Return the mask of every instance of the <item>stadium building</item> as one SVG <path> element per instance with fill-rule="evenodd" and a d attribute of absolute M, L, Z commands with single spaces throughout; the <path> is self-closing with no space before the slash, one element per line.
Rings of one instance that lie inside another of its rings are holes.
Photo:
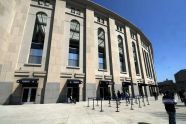
<path fill-rule="evenodd" d="M 114 96 L 117 91 L 124 92 L 129 92 L 131 96 L 142 95 L 146 95 L 151 96 L 153 92 L 157 92 L 156 81 L 156 75 L 154 70 L 153 49 L 151 43 L 141 30 L 124 18 L 109 10 L 89 0 L 1 0 L 0 3 L 0 60 L 0 104 L 13 104 L 36 103 L 48 103 L 67 102 L 67 98 L 71 96 L 78 101 L 83 101 L 90 97 L 97 97 L 107 99 Z"/>

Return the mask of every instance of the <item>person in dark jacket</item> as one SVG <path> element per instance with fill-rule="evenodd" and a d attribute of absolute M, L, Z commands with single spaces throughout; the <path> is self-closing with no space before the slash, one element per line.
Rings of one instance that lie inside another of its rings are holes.
<path fill-rule="evenodd" d="M 168 91 L 166 91 L 165 94 L 162 99 L 167 113 L 169 117 L 169 124 L 176 124 L 176 114 L 175 105 L 176 103 L 174 99 L 174 94 L 173 94 Z"/>

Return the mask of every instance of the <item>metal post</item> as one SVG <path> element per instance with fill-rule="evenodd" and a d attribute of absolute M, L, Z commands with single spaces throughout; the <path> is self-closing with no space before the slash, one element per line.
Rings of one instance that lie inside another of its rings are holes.
<path fill-rule="evenodd" d="M 99 106 L 98 103 L 98 98 L 96 98 L 97 102 L 97 105 L 95 106 Z"/>
<path fill-rule="evenodd" d="M 87 107 L 89 107 L 89 97 L 88 99 L 88 103 Z"/>
<path fill-rule="evenodd" d="M 145 106 L 147 105 L 145 105 L 144 96 L 142 96 L 143 100 L 144 107 Z"/>
<path fill-rule="evenodd" d="M 116 108 L 117 108 L 116 112 L 119 112 L 118 108 L 119 108 L 118 104 L 118 100 L 116 98 Z"/>
<path fill-rule="evenodd" d="M 132 105 L 134 105 L 133 101 L 133 97 L 131 97 L 132 103 Z"/>
<path fill-rule="evenodd" d="M 135 98 L 135 103 L 138 104 L 137 99 L 137 95 Z"/>
<path fill-rule="evenodd" d="M 100 112 L 103 112 L 102 105 L 102 97 L 101 99 L 101 108 Z"/>
<path fill-rule="evenodd" d="M 140 97 L 138 97 L 139 107 L 140 108 L 141 108 L 140 101 Z"/>
<path fill-rule="evenodd" d="M 111 107 L 111 103 L 109 98 L 109 107 Z"/>
<path fill-rule="evenodd" d="M 129 110 L 134 110 L 132 106 L 133 104 L 133 98 L 131 96 L 131 109 Z"/>
<path fill-rule="evenodd" d="M 94 105 L 94 97 L 93 99 L 93 106 L 92 110 L 95 110 Z"/>
<path fill-rule="evenodd" d="M 149 104 L 148 95 L 147 97 L 146 95 L 147 105 L 151 105 Z"/>
<path fill-rule="evenodd" d="M 126 97 L 126 106 L 128 106 L 128 102 Z"/>

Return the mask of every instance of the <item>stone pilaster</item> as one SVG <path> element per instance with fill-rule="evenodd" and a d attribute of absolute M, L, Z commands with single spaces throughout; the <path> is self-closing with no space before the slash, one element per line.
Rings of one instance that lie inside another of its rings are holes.
<path fill-rule="evenodd" d="M 111 61 L 111 73 L 113 77 L 113 82 L 115 82 L 115 91 L 119 90 L 121 91 L 120 73 L 120 69 L 119 54 L 118 44 L 117 37 L 115 33 L 116 28 L 115 21 L 114 19 L 110 18 L 109 19 L 109 34 L 110 38 L 109 36 L 110 40 L 109 38 L 110 43 L 110 47 Z"/>
<path fill-rule="evenodd" d="M 155 82 L 155 84 L 157 80 L 155 71 L 154 66 L 153 55 L 151 54 L 153 54 L 151 49 L 153 48 L 151 47 L 149 47 L 149 54 L 151 66 L 152 67 L 153 77 Z"/>
<path fill-rule="evenodd" d="M 142 75 L 142 79 L 143 78 L 145 83 L 147 83 L 147 79 L 145 67 L 144 58 L 142 50 L 142 43 L 140 42 L 142 42 L 139 34 L 137 34 L 138 43 L 139 49 L 139 58 L 141 66 Z"/>
<path fill-rule="evenodd" d="M 133 55 L 132 46 L 132 40 L 130 34 L 130 28 L 126 26 L 125 28 L 126 32 L 127 45 L 126 43 L 128 54 L 128 59 L 129 69 L 129 73 L 131 77 L 132 81 L 132 83 L 137 83 L 136 76 L 135 68 Z M 132 85 L 131 88 L 132 94 L 135 95 L 135 94 L 139 94 L 139 91 L 135 91 L 133 86 L 135 85 Z"/>
<path fill-rule="evenodd" d="M 87 8 L 86 11 L 86 48 L 85 46 L 86 50 L 86 65 L 85 63 L 86 69 L 86 100 L 89 97 L 96 97 L 96 89 L 95 72 L 95 68 L 97 68 L 95 62 L 96 64 L 96 55 L 95 57 L 96 47 L 97 47 L 95 43 L 96 43 L 94 39 L 94 11 L 89 8 Z"/>
<path fill-rule="evenodd" d="M 66 2 L 64 1 L 56 0 L 55 9 L 55 11 L 53 25 L 52 37 L 50 51 L 49 64 L 47 81 L 46 85 L 44 101 L 45 103 L 48 102 L 54 103 L 58 101 L 58 97 L 60 93 L 60 76 L 62 59 L 61 54 L 62 44 L 64 41 L 64 30 L 65 14 Z M 54 88 L 53 90 L 50 88 Z M 60 29 L 62 30 L 59 30 Z"/>

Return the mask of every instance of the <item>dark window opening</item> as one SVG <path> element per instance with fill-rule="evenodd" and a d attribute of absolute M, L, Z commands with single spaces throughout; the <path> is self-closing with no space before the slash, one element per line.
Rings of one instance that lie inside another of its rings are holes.
<path fill-rule="evenodd" d="M 78 15 L 80 15 L 80 10 L 78 8 L 76 11 L 77 16 Z"/>
<path fill-rule="evenodd" d="M 100 17 L 97 17 L 97 22 L 102 23 L 100 24 L 104 24 L 104 19 Z"/>
<path fill-rule="evenodd" d="M 75 8 L 71 7 L 71 13 L 75 14 Z"/>
<path fill-rule="evenodd" d="M 105 33 L 103 29 L 99 28 L 98 31 L 98 59 L 99 69 L 106 69 L 106 60 L 105 45 Z"/>
<path fill-rule="evenodd" d="M 131 38 L 135 40 L 137 39 L 136 36 L 136 32 L 135 32 L 131 30 L 130 29 Z"/>
<path fill-rule="evenodd" d="M 75 21 L 77 20 L 73 20 L 71 21 L 70 30 L 70 35 L 69 50 L 68 65 L 71 66 L 73 66 L 78 67 L 79 65 L 79 48 L 80 32 L 80 26 L 79 22 Z"/>
<path fill-rule="evenodd" d="M 45 33 L 47 21 L 47 15 L 44 13 L 40 12 L 36 14 L 36 17 L 34 29 L 32 40 L 30 52 L 28 63 L 39 64 L 41 64 L 42 60 L 43 49 L 44 47 Z"/>
<path fill-rule="evenodd" d="M 120 71 L 122 72 L 126 72 L 125 58 L 123 44 L 123 40 L 121 36 L 119 34 L 118 36 L 118 45 L 119 51 L 120 65 Z"/>
<path fill-rule="evenodd" d="M 38 4 L 41 5 L 49 6 L 51 1 L 52 0 L 38 0 Z"/>
<path fill-rule="evenodd" d="M 135 43 L 133 42 L 132 41 L 133 54 L 135 67 L 136 73 L 138 76 L 140 74 L 139 70 L 138 59 L 136 49 Z"/>

